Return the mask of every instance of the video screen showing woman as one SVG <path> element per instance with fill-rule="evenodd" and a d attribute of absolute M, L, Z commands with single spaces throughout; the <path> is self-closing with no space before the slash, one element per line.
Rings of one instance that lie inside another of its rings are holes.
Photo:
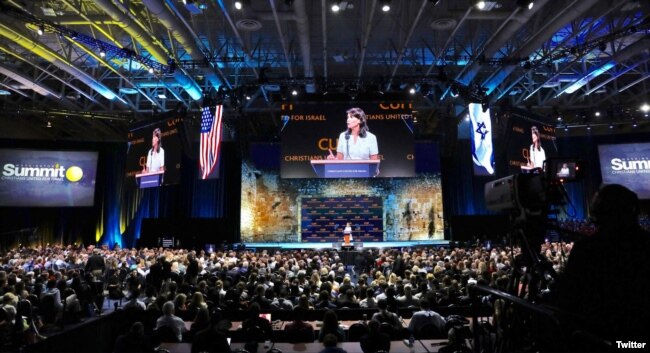
<path fill-rule="evenodd" d="M 162 149 L 161 131 L 158 127 L 153 131 L 152 138 L 152 148 L 148 151 L 146 164 L 143 169 L 143 173 L 152 173 L 156 172 L 165 171 L 165 153 L 163 147 Z"/>
<path fill-rule="evenodd" d="M 376 135 L 370 133 L 365 112 L 360 108 L 355 107 L 347 110 L 347 129 L 339 135 L 336 155 L 335 156 L 330 148 L 327 160 L 374 160 L 378 159 L 378 147 Z"/>
<path fill-rule="evenodd" d="M 522 169 L 526 169 L 530 170 L 535 169 L 543 169 L 544 162 L 546 159 L 546 155 L 544 149 L 541 144 L 541 136 L 539 131 L 536 126 L 531 126 L 531 133 L 532 143 L 528 151 L 527 164 L 524 168 L 522 165 Z"/>

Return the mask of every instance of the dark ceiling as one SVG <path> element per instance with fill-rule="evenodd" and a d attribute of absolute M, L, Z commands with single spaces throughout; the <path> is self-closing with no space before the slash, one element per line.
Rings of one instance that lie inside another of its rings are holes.
<path fill-rule="evenodd" d="M 357 100 L 394 98 L 411 100 L 423 118 L 460 117 L 467 102 L 476 100 L 492 106 L 523 108 L 555 124 L 632 126 L 632 121 L 645 124 L 641 105 L 649 100 L 649 1 L 587 0 L 535 0 L 531 9 L 527 0 L 486 1 L 483 10 L 470 0 L 403 0 L 399 1 L 259 0 L 244 1 L 240 11 L 232 0 L 4 0 L 0 24 L 0 86 L 3 127 L 0 138 L 31 138 L 124 141 L 129 124 L 179 114 L 195 118 L 205 97 L 225 102 L 228 120 L 244 119 L 251 136 L 272 135 L 279 119 L 280 104 L 286 100 Z M 330 9 L 334 1 L 342 8 L 336 14 Z M 390 3 L 390 11 L 383 11 L 384 3 Z M 460 97 L 450 94 L 460 88 Z M 297 98 L 288 93 L 296 88 Z"/>

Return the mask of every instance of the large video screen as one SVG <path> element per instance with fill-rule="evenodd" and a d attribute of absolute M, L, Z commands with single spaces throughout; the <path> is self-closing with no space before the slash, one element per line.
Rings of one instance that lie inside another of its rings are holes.
<path fill-rule="evenodd" d="M 281 108 L 282 119 L 281 142 L 281 178 L 316 178 L 327 177 L 352 178 L 375 177 L 411 177 L 415 176 L 412 110 L 410 103 L 392 102 L 382 102 L 364 103 L 359 102 L 350 104 L 336 103 L 301 103 L 283 104 Z"/>
<path fill-rule="evenodd" d="M 182 157 L 182 145 L 179 132 L 179 127 L 182 122 L 180 118 L 172 118 L 132 130 L 128 134 L 128 146 L 126 169 L 127 185 L 137 185 L 136 176 L 140 177 L 143 175 L 162 172 L 161 185 L 177 184 L 180 180 L 180 173 Z"/>
<path fill-rule="evenodd" d="M 602 145 L 598 145 L 600 161 L 602 180 L 602 184 L 620 184 L 625 186 L 636 193 L 640 199 L 650 199 L 650 143 L 635 143 L 633 144 L 624 144 Z"/>
<path fill-rule="evenodd" d="M 472 103 L 468 107 L 470 119 L 472 150 L 472 154 L 474 175 L 481 176 L 487 176 L 494 175 L 495 171 L 494 164 L 494 157 L 492 135 L 492 127 L 490 113 L 489 109 L 483 111 L 482 104 Z"/>
<path fill-rule="evenodd" d="M 58 207 L 93 206 L 94 198 L 98 153 L 89 151 L 52 151 L 8 149 L 0 149 L 0 165 L 2 169 L 0 180 L 0 206 L 17 207 Z"/>
<path fill-rule="evenodd" d="M 509 171 L 511 174 L 522 173 L 537 173 L 543 170 L 546 158 L 557 157 L 557 151 L 555 127 L 530 120 L 520 117 L 515 116 L 510 119 L 510 126 L 507 155 Z"/>

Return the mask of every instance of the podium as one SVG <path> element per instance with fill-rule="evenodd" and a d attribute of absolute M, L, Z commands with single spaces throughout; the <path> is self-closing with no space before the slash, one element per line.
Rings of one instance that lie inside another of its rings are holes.
<path fill-rule="evenodd" d="M 135 176 L 136 182 L 139 188 L 143 189 L 144 188 L 154 187 L 158 187 L 162 185 L 164 171 L 159 171 L 157 172 L 136 174 Z"/>
<path fill-rule="evenodd" d="M 311 163 L 313 169 L 317 176 L 321 178 L 364 178 L 375 177 L 378 173 L 378 168 L 381 160 L 312 160 Z"/>

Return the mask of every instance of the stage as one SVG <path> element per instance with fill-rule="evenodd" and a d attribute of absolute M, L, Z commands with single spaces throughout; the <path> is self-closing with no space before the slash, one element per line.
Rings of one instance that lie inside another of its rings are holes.
<path fill-rule="evenodd" d="M 273 242 L 266 242 L 262 243 L 245 243 L 235 244 L 236 247 L 251 249 L 278 249 L 282 250 L 299 249 L 333 249 L 340 250 L 341 246 L 341 242 L 334 246 L 334 243 L 325 243 L 307 242 L 295 243 Z M 449 240 L 419 240 L 417 241 L 395 241 L 375 242 L 353 243 L 355 249 L 372 248 L 393 248 L 416 247 L 426 247 L 449 246 Z"/>

